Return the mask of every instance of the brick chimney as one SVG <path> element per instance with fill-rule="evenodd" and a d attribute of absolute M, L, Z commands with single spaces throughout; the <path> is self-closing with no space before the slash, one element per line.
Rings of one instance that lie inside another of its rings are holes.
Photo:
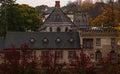
<path fill-rule="evenodd" d="M 55 1 L 55 7 L 60 8 L 60 1 Z"/>

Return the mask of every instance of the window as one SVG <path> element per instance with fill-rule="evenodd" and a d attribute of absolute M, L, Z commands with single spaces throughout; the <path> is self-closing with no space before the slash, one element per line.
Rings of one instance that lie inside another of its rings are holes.
<path fill-rule="evenodd" d="M 58 58 L 63 58 L 63 51 L 55 51 L 55 57 Z"/>
<path fill-rule="evenodd" d="M 65 30 L 65 32 L 68 32 L 68 27 L 66 27 Z"/>
<path fill-rule="evenodd" d="M 41 54 L 42 57 L 48 57 L 50 53 L 48 52 L 50 51 L 42 51 Z"/>
<path fill-rule="evenodd" d="M 58 26 L 57 31 L 58 32 L 62 31 L 61 30 Z"/>
<path fill-rule="evenodd" d="M 100 38 L 96 38 L 96 46 L 101 46 L 101 39 Z"/>
<path fill-rule="evenodd" d="M 43 39 L 43 43 L 48 43 L 49 41 L 45 36 Z"/>
<path fill-rule="evenodd" d="M 96 61 L 99 61 L 102 57 L 102 53 L 100 51 L 96 51 L 95 55 L 96 57 Z"/>
<path fill-rule="evenodd" d="M 83 41 L 83 48 L 86 49 L 93 49 L 93 39 L 84 38 Z"/>
<path fill-rule="evenodd" d="M 111 38 L 111 45 L 115 45 L 116 39 L 115 38 Z"/>
<path fill-rule="evenodd" d="M 50 32 L 52 32 L 52 28 L 50 26 Z"/>
<path fill-rule="evenodd" d="M 117 56 L 115 51 L 113 49 L 110 53 L 111 60 L 116 60 L 116 58 Z"/>
<path fill-rule="evenodd" d="M 36 41 L 35 38 L 31 37 L 29 41 L 31 42 L 29 43 L 34 43 Z"/>
<path fill-rule="evenodd" d="M 57 44 L 58 43 L 62 42 L 61 41 L 61 40 L 58 36 L 56 39 Z"/>
<path fill-rule="evenodd" d="M 75 42 L 74 41 L 74 38 L 72 36 L 68 41 L 71 43 Z"/>
<path fill-rule="evenodd" d="M 76 56 L 76 52 L 74 51 L 68 51 L 68 58 L 70 59 L 74 59 Z"/>

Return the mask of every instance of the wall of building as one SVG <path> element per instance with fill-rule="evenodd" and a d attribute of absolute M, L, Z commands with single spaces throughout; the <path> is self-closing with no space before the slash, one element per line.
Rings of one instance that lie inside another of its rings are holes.
<path fill-rule="evenodd" d="M 42 55 L 42 51 L 49 51 L 51 53 L 49 54 L 55 55 L 55 51 L 62 51 L 63 53 L 63 57 L 58 59 L 57 62 L 60 63 L 70 63 L 70 62 L 75 60 L 75 57 L 74 59 L 72 58 L 68 58 L 69 54 L 69 51 L 73 51 L 74 52 L 75 50 L 76 55 L 79 56 L 80 56 L 80 54 L 81 50 L 79 49 L 57 49 L 59 50 L 55 49 L 53 50 L 36 50 L 36 56 L 39 57 Z M 53 57 L 53 59 L 54 59 L 54 58 Z"/>
<path fill-rule="evenodd" d="M 117 53 L 117 49 L 116 51 L 117 47 L 118 35 L 116 31 L 112 31 L 106 30 L 107 31 L 101 30 L 91 30 L 87 31 L 89 30 L 85 30 L 83 31 L 79 30 L 80 36 L 80 40 L 81 40 L 80 44 L 83 45 L 83 39 L 93 39 L 93 48 L 91 49 L 84 49 L 83 47 L 84 52 L 90 56 L 92 55 L 93 56 L 94 54 L 94 57 L 92 57 L 94 62 L 96 57 L 95 54 L 98 50 L 99 51 L 102 53 L 102 57 L 106 57 L 108 54 L 109 53 L 113 50 Z M 97 46 L 96 43 L 96 39 L 99 38 L 100 38 L 101 42 L 101 45 Z M 111 45 L 111 38 L 115 38 L 115 44 L 113 45 Z"/>

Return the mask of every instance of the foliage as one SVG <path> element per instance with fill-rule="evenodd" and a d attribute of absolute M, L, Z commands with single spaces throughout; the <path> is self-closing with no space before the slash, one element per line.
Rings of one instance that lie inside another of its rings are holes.
<path fill-rule="evenodd" d="M 8 30 L 11 31 L 27 31 L 28 30 L 35 31 L 39 28 L 40 24 L 40 20 L 38 15 L 36 13 L 35 8 L 31 7 L 27 5 L 15 5 L 13 9 L 13 10 L 12 12 L 10 7 L 10 10 L 7 10 L 11 12 L 8 13 L 8 18 L 10 23 L 8 25 Z M 14 17 L 13 18 L 13 19 L 10 18 Z M 12 16 L 15 15 L 17 16 Z M 13 12 L 14 11 L 16 12 Z"/>
<path fill-rule="evenodd" d="M 0 36 L 5 35 L 7 22 L 7 11 L 8 7 L 12 7 L 12 4 L 13 6 L 16 0 L 0 0 Z"/>
<path fill-rule="evenodd" d="M 0 32 L 3 33 L 7 31 L 37 31 L 41 24 L 42 24 L 42 19 L 38 16 L 40 15 L 36 12 L 35 8 L 31 7 L 27 5 L 23 5 L 13 4 L 12 5 L 8 5 L 4 7 L 6 8 L 2 9 L 1 16 L 2 17 L 0 20 L 1 21 L 0 24 L 1 27 Z"/>
<path fill-rule="evenodd" d="M 42 5 L 40 6 L 36 6 L 35 8 L 38 12 L 40 14 L 44 12 L 45 10 L 46 12 L 46 9 L 50 8 L 46 5 Z"/>
<path fill-rule="evenodd" d="M 26 44 L 23 44 L 20 49 L 13 47 L 15 46 L 10 47 L 12 48 L 4 49 L 3 54 L 4 55 L 2 59 L 5 61 L 1 64 L 0 65 L 0 74 L 98 74 L 96 73 L 103 74 L 108 74 L 110 73 L 115 74 L 119 74 L 120 71 L 119 70 L 120 66 L 113 60 L 111 55 L 109 54 L 108 53 L 108 57 L 105 57 L 100 60 L 97 62 L 96 63 L 96 64 L 91 62 L 88 56 L 82 51 L 81 52 L 78 56 L 77 54 L 74 59 L 69 61 L 70 62 L 69 64 L 65 63 L 57 63 L 57 59 L 54 54 L 50 54 L 47 56 L 40 56 L 36 57 L 35 54 L 33 57 L 32 55 L 34 51 L 34 50 L 29 48 Z"/>
<path fill-rule="evenodd" d="M 109 27 L 110 26 L 118 26 L 120 21 L 119 20 L 119 11 L 118 10 L 114 10 L 112 15 L 112 9 L 111 8 L 107 8 L 103 13 L 99 15 L 92 21 L 92 25 L 101 26 Z M 112 18 L 113 13 L 114 15 Z"/>

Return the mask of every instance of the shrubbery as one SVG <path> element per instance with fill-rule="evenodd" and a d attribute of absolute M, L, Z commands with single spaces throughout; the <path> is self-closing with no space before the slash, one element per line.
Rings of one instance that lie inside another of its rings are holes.
<path fill-rule="evenodd" d="M 13 46 L 11 48 L 5 49 L 4 48 L 3 55 L 5 55 L 1 58 L 5 61 L 1 64 L 0 65 L 0 74 L 99 74 L 97 73 L 102 74 L 120 74 L 120 67 L 118 63 L 112 60 L 110 55 L 108 53 L 108 57 L 104 58 L 103 58 L 96 63 L 96 64 L 90 61 L 89 57 L 85 55 L 83 51 L 81 51 L 80 56 L 76 56 L 74 60 L 75 61 L 70 61 L 70 64 L 64 63 L 66 62 L 59 64 L 56 62 L 56 57 L 52 54 L 48 56 L 42 57 L 40 56 L 39 58 L 35 56 L 30 55 L 33 54 L 34 50 L 30 48 L 25 44 L 21 46 L 22 47 L 18 49 Z"/>

